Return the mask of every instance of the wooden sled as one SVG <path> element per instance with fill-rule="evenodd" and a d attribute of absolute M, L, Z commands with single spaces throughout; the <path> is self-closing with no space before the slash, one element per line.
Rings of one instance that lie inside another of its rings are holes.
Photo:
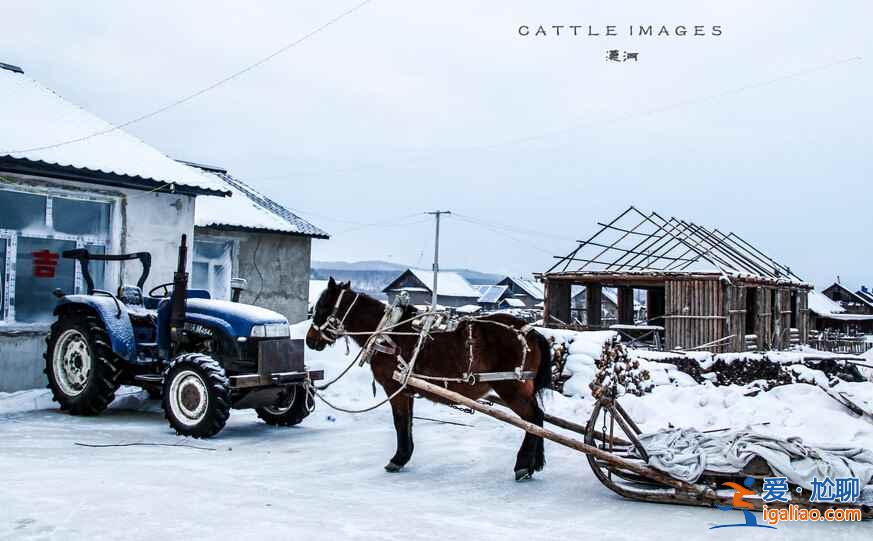
<path fill-rule="evenodd" d="M 584 436 L 582 440 L 531 423 L 502 408 L 482 403 L 411 375 L 407 381 L 408 386 L 423 392 L 439 396 L 451 403 L 466 407 L 517 427 L 529 433 L 584 453 L 596 477 L 608 488 L 622 497 L 640 501 L 711 507 L 731 507 L 735 491 L 723 484 L 730 481 L 740 485 L 747 476 L 756 480 L 751 489 L 760 494 L 762 478 L 775 476 L 763 459 L 752 461 L 742 473 L 726 474 L 708 471 L 694 484 L 673 477 L 649 466 L 644 458 L 648 456 L 637 436 L 642 432 L 617 401 L 604 400 L 597 403 L 586 426 L 547 414 L 544 419 L 548 423 Z M 867 504 L 814 503 L 793 491 L 796 487 L 791 485 L 792 503 L 804 508 L 824 510 L 832 508 L 859 509 L 864 520 L 873 519 L 873 507 Z M 761 510 L 764 503 L 760 498 L 747 497 L 743 500 L 751 503 L 755 510 Z M 787 504 L 766 504 L 771 508 L 781 508 Z M 403 374 L 395 373 L 394 379 L 403 382 Z"/>

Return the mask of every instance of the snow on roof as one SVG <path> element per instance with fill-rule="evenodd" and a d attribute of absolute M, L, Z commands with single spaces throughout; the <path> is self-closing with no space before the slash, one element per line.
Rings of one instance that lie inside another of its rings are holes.
<path fill-rule="evenodd" d="M 871 294 L 869 290 L 866 289 L 866 286 L 861 286 L 861 288 L 855 292 L 855 295 L 863 300 L 867 304 L 873 308 L 873 294 Z"/>
<path fill-rule="evenodd" d="M 830 313 L 823 316 L 829 319 L 844 321 L 869 321 L 873 320 L 873 314 L 859 314 L 837 313 Z"/>
<path fill-rule="evenodd" d="M 509 278 L 514 282 L 530 296 L 537 300 L 544 300 L 544 289 L 542 284 L 533 280 L 514 278 Z"/>
<path fill-rule="evenodd" d="M 479 298 L 479 292 L 470 285 L 468 281 L 456 272 L 446 271 L 440 271 L 438 274 L 438 295 L 450 297 L 468 297 Z M 419 269 L 408 269 L 415 275 L 417 279 L 430 288 L 432 283 L 433 275 L 432 271 L 428 271 Z"/>
<path fill-rule="evenodd" d="M 477 299 L 480 297 L 479 290 L 470 285 L 461 275 L 455 272 L 447 271 L 440 271 L 438 279 L 438 296 L 449 297 L 466 297 Z M 394 283 L 407 272 L 411 273 L 426 289 L 430 293 L 433 279 L 433 275 L 432 271 L 411 268 L 406 270 L 389 283 L 383 291 L 412 290 L 410 286 L 399 288 L 390 288 Z"/>
<path fill-rule="evenodd" d="M 517 308 L 521 308 L 525 307 L 525 303 L 520 299 L 510 297 L 503 300 L 501 303 L 511 307 Z"/>
<path fill-rule="evenodd" d="M 233 176 L 222 170 L 194 164 L 189 164 L 201 168 L 219 181 L 224 188 L 231 192 L 231 198 L 211 198 L 198 200 L 195 210 L 195 224 L 200 227 L 218 226 L 269 231 L 302 235 L 320 238 L 328 238 L 328 234 L 324 231 L 299 217 L 284 207 Z"/>
<path fill-rule="evenodd" d="M 23 164 L 72 167 L 84 173 L 103 173 L 143 179 L 159 183 L 170 183 L 209 192 L 227 192 L 226 188 L 210 175 L 173 160 L 155 148 L 70 102 L 22 73 L 6 68 L 0 68 L 0 116 L 3 120 L 0 132 L 0 158 L 12 159 Z M 83 139 L 47 149 L 54 144 L 79 138 Z"/>
<path fill-rule="evenodd" d="M 494 303 L 498 302 L 504 293 L 508 290 L 508 286 L 490 285 L 492 286 L 484 286 L 484 291 L 480 288 L 481 295 L 477 302 L 481 303 Z"/>
<path fill-rule="evenodd" d="M 467 304 L 469 305 L 464 305 L 455 309 L 456 312 L 461 313 L 474 313 L 480 311 L 481 307 L 479 305 L 471 304 Z"/>
<path fill-rule="evenodd" d="M 808 309 L 819 315 L 825 316 L 829 316 L 846 312 L 846 310 L 838 303 L 829 298 L 825 295 L 812 289 L 808 294 Z"/>

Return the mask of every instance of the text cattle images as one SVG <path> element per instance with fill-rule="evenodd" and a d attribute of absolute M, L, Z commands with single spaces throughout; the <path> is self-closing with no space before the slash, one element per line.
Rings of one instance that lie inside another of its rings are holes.
<path fill-rule="evenodd" d="M 640 37 L 720 37 L 723 33 L 722 25 L 582 25 L 556 25 L 520 25 L 517 29 L 518 35 L 526 37 L 617 37 L 621 36 Z"/>

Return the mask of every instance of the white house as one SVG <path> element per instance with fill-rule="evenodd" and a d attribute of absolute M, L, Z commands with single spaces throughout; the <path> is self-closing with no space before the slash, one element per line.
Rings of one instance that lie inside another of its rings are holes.
<path fill-rule="evenodd" d="M 32 79 L 17 67 L 0 63 L 0 267 L 0 392 L 44 386 L 42 353 L 55 302 L 51 291 L 82 292 L 82 275 L 73 261 L 59 257 L 62 251 L 84 246 L 93 251 L 113 253 L 147 251 L 152 254 L 152 269 L 145 289 L 172 279 L 181 234 L 194 235 L 195 201 L 200 196 L 229 196 L 231 190 L 212 175 L 176 161 L 133 136 L 73 104 Z M 122 283 L 134 283 L 139 275 L 139 262 L 102 265 L 91 264 L 97 287 L 113 291 Z"/>

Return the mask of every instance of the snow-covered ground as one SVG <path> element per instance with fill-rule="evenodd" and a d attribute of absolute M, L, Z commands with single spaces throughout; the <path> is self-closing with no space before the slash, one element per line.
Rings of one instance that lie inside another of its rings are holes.
<path fill-rule="evenodd" d="M 514 483 L 512 470 L 521 432 L 482 415 L 468 415 L 418 400 L 415 415 L 465 424 L 461 426 L 420 419 L 415 421 L 416 454 L 404 472 L 390 475 L 381 469 L 394 451 L 394 431 L 388 407 L 362 415 L 338 414 L 319 402 L 317 411 L 297 428 L 277 429 L 259 422 L 252 412 L 235 410 L 226 429 L 216 438 L 204 441 L 179 438 L 169 429 L 158 406 L 131 389 L 122 389 L 110 410 L 95 418 L 73 417 L 56 411 L 43 390 L 0 396 L 0 539 L 468 539 L 671 539 L 732 538 L 741 533 L 746 539 L 860 539 L 870 536 L 873 525 L 780 525 L 779 530 L 707 530 L 712 524 L 742 521 L 738 513 L 626 501 L 610 492 L 593 477 L 584 456 L 546 441 L 547 467 L 530 482 Z M 750 398 L 742 388 L 691 385 L 663 373 L 667 380 L 643 397 L 624 397 L 622 402 L 647 431 L 673 424 L 709 428 L 760 426 L 779 435 L 799 435 L 813 444 L 851 443 L 873 448 L 873 424 L 850 414 L 816 387 L 801 384 L 780 387 Z M 369 371 L 355 367 L 348 377 L 330 389 L 328 397 L 345 406 L 362 407 L 374 402 Z M 591 408 L 591 398 L 581 391 L 576 398 L 548 395 L 544 406 L 551 412 L 584 423 Z M 309 365 L 325 368 L 329 378 L 350 361 L 342 344 L 323 352 L 307 352 Z M 845 388 L 872 406 L 871 384 L 852 384 Z M 83 447 L 76 443 L 100 445 L 138 443 L 199 446 Z M 584 359 L 577 358 L 578 387 L 583 388 Z M 589 345 L 577 344 L 577 354 L 596 346 L 598 338 L 589 336 Z"/>

